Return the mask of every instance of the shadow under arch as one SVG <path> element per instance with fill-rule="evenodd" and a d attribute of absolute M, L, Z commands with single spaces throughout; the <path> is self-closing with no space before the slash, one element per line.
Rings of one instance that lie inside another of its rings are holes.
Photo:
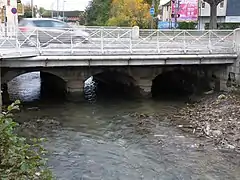
<path fill-rule="evenodd" d="M 95 83 L 96 89 L 95 87 L 95 92 L 98 99 L 105 98 L 128 98 L 133 97 L 136 93 L 136 83 L 134 78 L 127 74 L 123 72 L 114 71 L 110 70 L 107 70 L 96 74 L 92 76 Z"/>
<path fill-rule="evenodd" d="M 4 82 L 3 86 L 2 84 L 3 90 L 3 94 L 6 93 L 3 96 L 4 102 L 11 101 L 18 99 L 19 99 L 24 102 L 27 102 L 39 100 L 45 100 L 49 98 L 60 99 L 65 98 L 66 90 L 66 82 L 60 77 L 56 75 L 49 72 L 41 71 L 35 70 L 37 71 L 21 71 L 23 70 L 19 71 L 14 72 L 14 71 L 7 73 L 3 76 Z"/>
<path fill-rule="evenodd" d="M 190 95 L 198 93 L 200 89 L 198 88 L 204 89 L 208 89 L 209 84 L 206 78 L 197 76 L 197 73 L 193 73 L 183 69 L 178 68 L 180 69 L 176 69 L 169 71 L 164 72 L 160 74 L 153 79 L 152 88 L 152 94 L 153 98 L 163 98 L 161 99 L 168 98 L 175 98 L 180 99 L 189 97 Z"/>

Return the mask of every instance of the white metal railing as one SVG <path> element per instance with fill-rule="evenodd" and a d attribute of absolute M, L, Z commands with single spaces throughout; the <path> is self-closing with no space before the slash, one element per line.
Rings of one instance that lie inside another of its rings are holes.
<path fill-rule="evenodd" d="M 235 31 L 229 30 L 208 30 L 204 31 L 194 30 L 140 30 L 132 28 L 119 28 L 111 27 L 113 28 L 101 27 L 81 27 L 83 28 L 63 29 L 47 29 L 43 30 L 39 29 L 22 29 L 21 31 L 17 28 L 8 28 L 9 32 L 6 33 L 6 28 L 0 28 L 0 56 L 3 56 L 3 52 L 10 52 L 19 53 L 19 55 L 24 55 L 24 53 L 31 51 L 40 55 L 106 55 L 141 54 L 212 54 L 235 53 L 236 48 Z M 88 42 L 79 34 L 79 30 L 86 31 L 89 35 L 89 41 Z"/>

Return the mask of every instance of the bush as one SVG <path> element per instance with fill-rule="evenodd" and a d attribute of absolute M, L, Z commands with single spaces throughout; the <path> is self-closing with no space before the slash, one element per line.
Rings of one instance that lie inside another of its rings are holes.
<path fill-rule="evenodd" d="M 218 29 L 233 30 L 239 28 L 240 27 L 240 23 L 218 23 L 217 25 L 217 29 Z M 206 23 L 205 25 L 205 29 L 209 29 L 209 23 Z"/>
<path fill-rule="evenodd" d="M 45 149 L 40 145 L 45 139 L 35 139 L 37 138 L 31 140 L 31 144 L 27 143 L 26 138 L 20 137 L 16 134 L 16 129 L 18 125 L 17 123 L 13 121 L 12 116 L 13 118 L 12 111 L 19 110 L 19 106 L 20 102 L 16 100 L 16 102 L 9 106 L 6 113 L 2 113 L 0 116 L 0 179 L 3 180 L 52 180 L 53 178 L 51 171 L 46 168 L 46 164 L 47 160 L 43 156 L 47 153 Z"/>
<path fill-rule="evenodd" d="M 196 29 L 197 23 L 198 22 L 179 22 L 178 25 L 179 25 L 179 29 Z"/>

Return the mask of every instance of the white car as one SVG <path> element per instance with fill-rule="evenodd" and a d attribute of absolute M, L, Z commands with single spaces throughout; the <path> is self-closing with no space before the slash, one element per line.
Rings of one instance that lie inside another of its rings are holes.
<path fill-rule="evenodd" d="M 39 43 L 42 45 L 47 45 L 51 43 L 64 44 L 68 44 L 72 43 L 74 44 L 81 43 L 85 43 L 89 42 L 89 33 L 86 32 L 78 28 L 74 28 L 70 26 L 66 23 L 62 21 L 54 19 L 48 18 L 23 18 L 19 23 L 19 32 L 17 37 L 20 42 L 23 42 L 30 46 L 35 46 Z"/>

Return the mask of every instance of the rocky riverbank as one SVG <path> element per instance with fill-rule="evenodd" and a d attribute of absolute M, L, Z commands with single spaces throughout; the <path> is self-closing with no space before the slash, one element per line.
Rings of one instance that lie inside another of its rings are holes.
<path fill-rule="evenodd" d="M 228 93 L 226 94 L 219 94 L 209 95 L 205 97 L 199 102 L 195 104 L 189 105 L 169 117 L 173 123 L 183 130 L 190 132 L 194 134 L 199 137 L 204 137 L 208 138 L 218 147 L 222 149 L 231 149 L 240 152 L 240 95 L 236 93 Z"/>

